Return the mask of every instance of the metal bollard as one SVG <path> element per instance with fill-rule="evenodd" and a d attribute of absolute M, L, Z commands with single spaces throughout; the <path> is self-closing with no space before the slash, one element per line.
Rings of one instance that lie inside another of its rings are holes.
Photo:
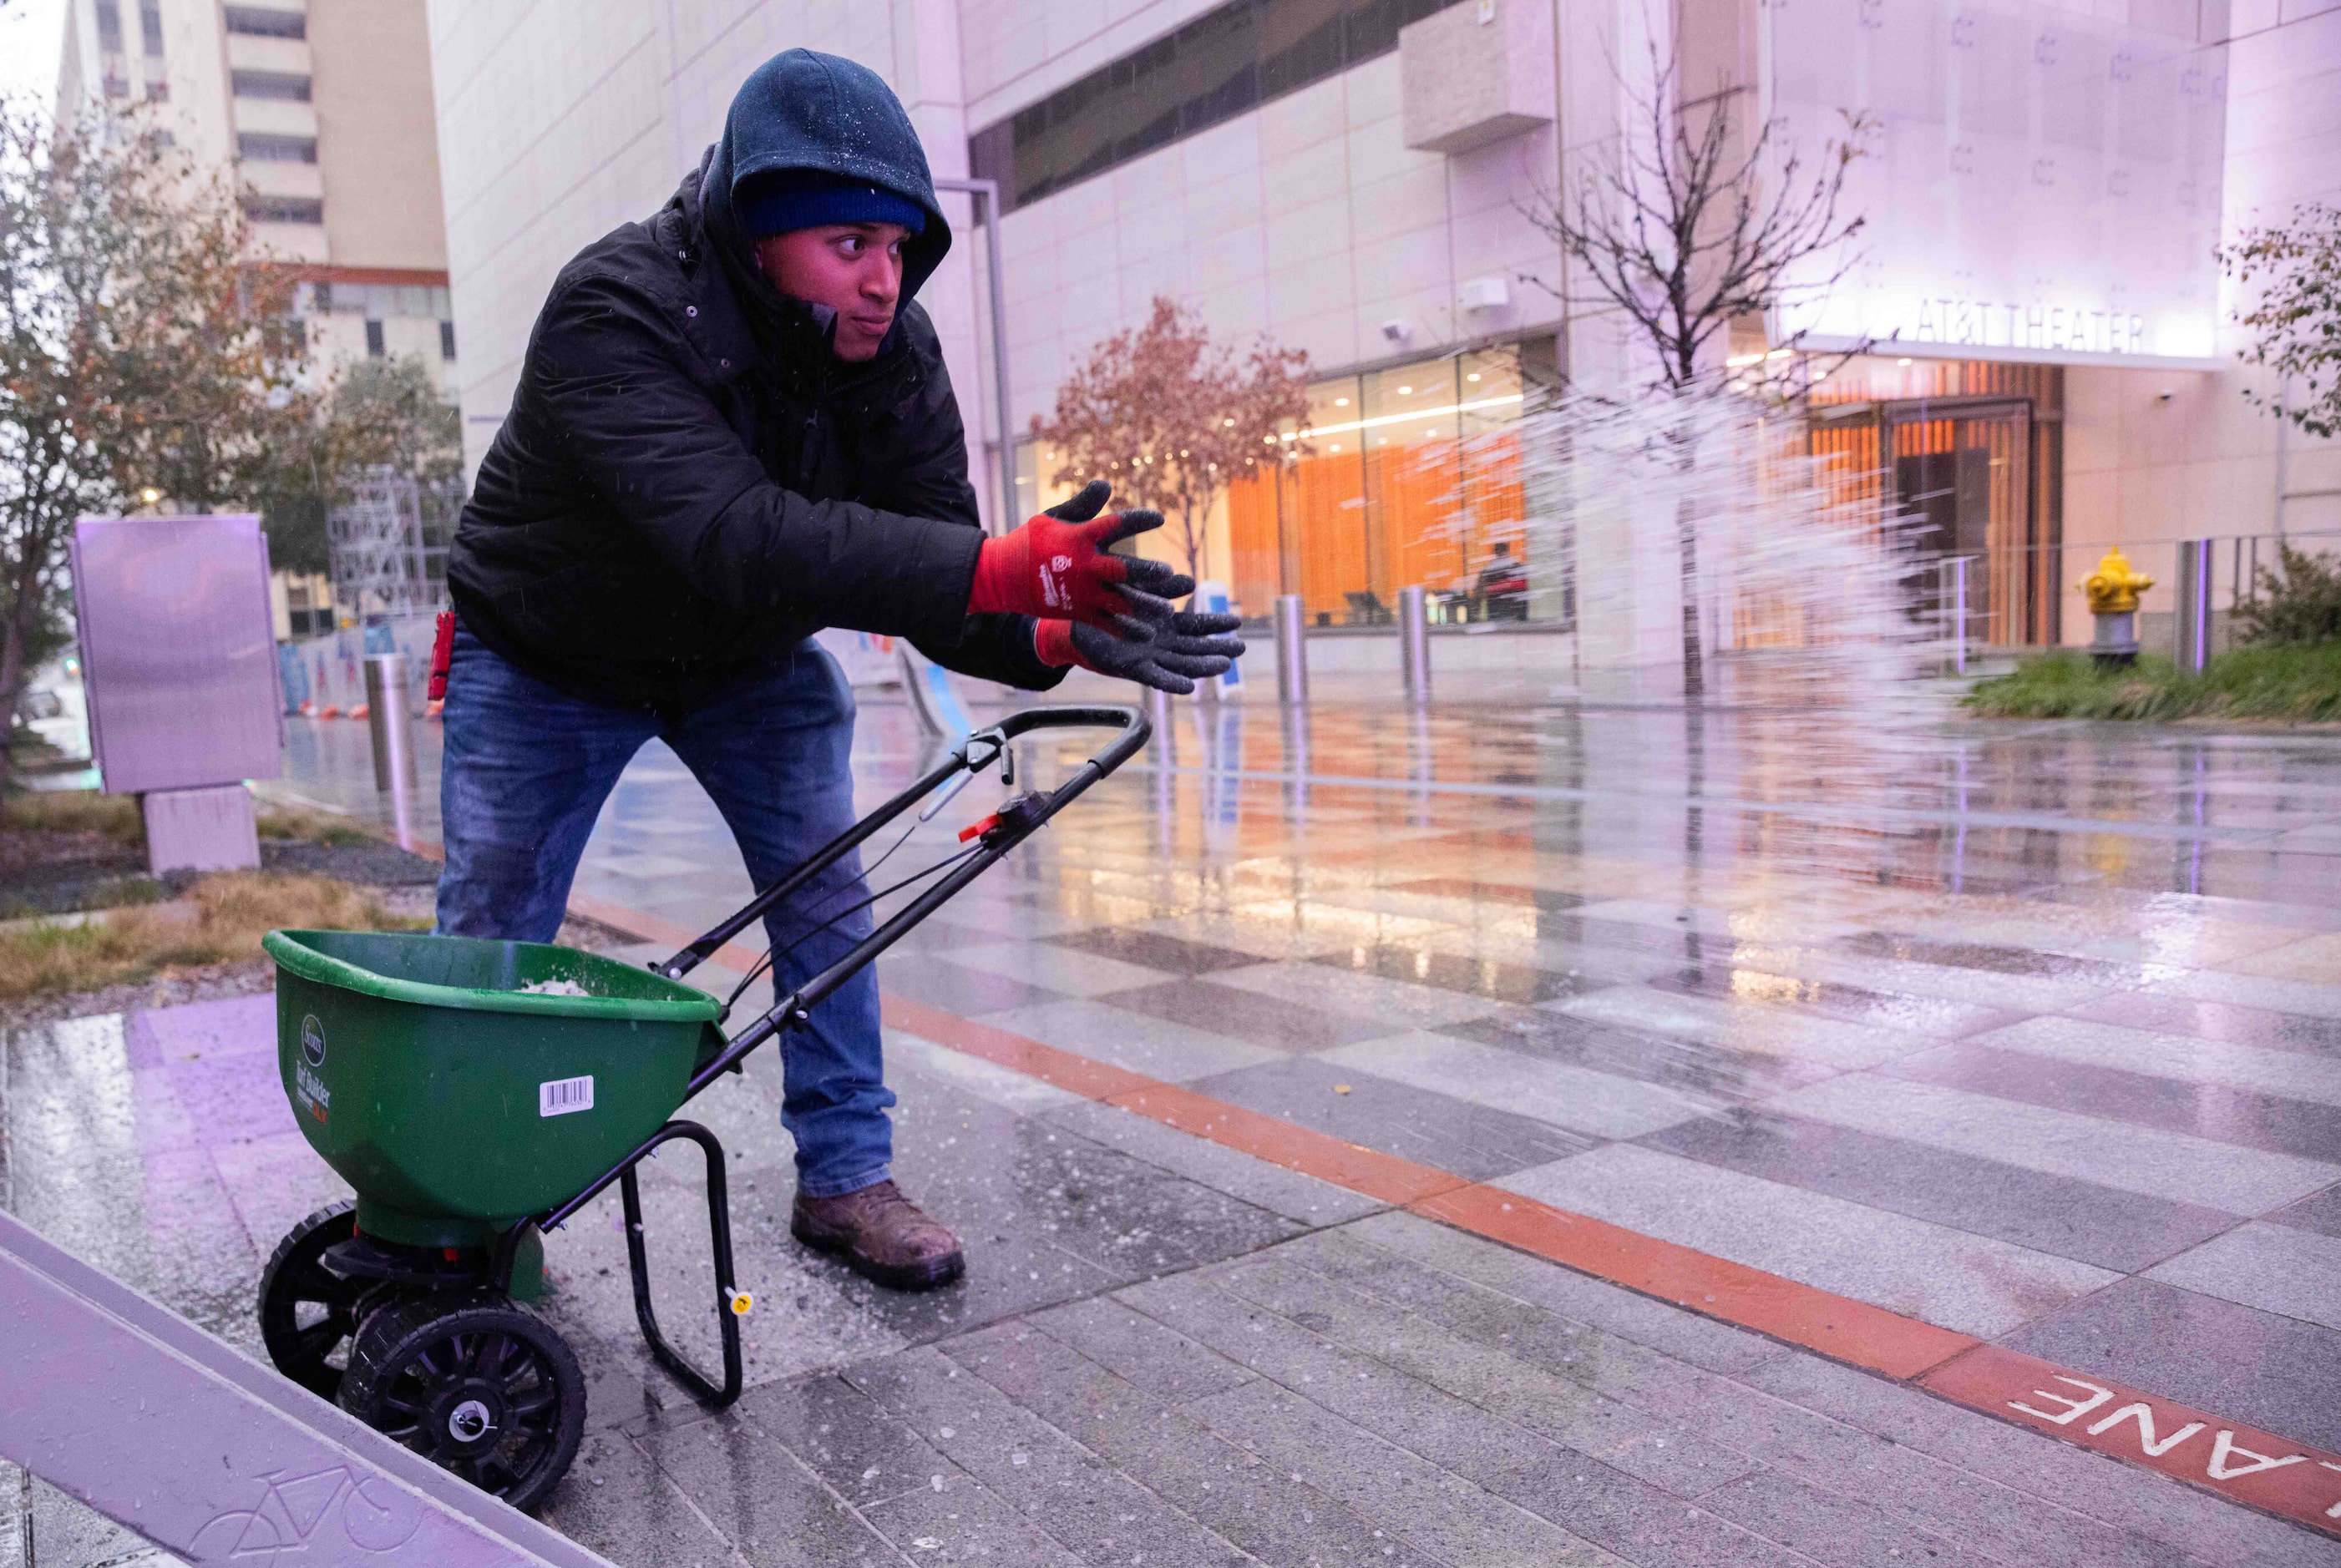
<path fill-rule="evenodd" d="M 1418 585 L 1398 590 L 1398 619 L 1404 690 L 1410 700 L 1419 703 L 1429 700 L 1430 677 L 1426 590 Z"/>
<path fill-rule="evenodd" d="M 367 656 L 364 661 L 369 725 L 377 789 L 391 796 L 393 836 L 401 849 L 413 849 L 413 799 L 417 781 L 417 767 L 406 677 L 406 660 L 402 652 Z"/>
<path fill-rule="evenodd" d="M 2213 575 L 2212 540 L 2198 539 L 2180 541 L 2177 548 L 2178 567 L 2174 635 L 2174 661 L 2182 672 L 2199 673 L 2209 660 Z"/>
<path fill-rule="evenodd" d="M 1276 599 L 1275 630 L 1280 701 L 1289 704 L 1305 704 L 1308 700 L 1308 681 L 1305 643 L 1305 612 L 1300 596 L 1287 594 Z"/>
<path fill-rule="evenodd" d="M 1945 640 L 1948 649 L 1945 662 L 1946 674 L 1964 675 L 1967 671 L 1968 573 L 1971 557 L 1949 557 L 1938 561 L 1939 600 Z"/>
<path fill-rule="evenodd" d="M 377 790 L 387 792 L 412 788 L 418 781 L 406 680 L 406 661 L 403 653 L 369 655 L 364 661 L 369 724 Z"/>

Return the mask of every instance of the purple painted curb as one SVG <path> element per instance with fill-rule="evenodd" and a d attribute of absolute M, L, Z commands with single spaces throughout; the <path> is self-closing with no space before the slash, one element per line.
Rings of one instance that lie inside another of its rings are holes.
<path fill-rule="evenodd" d="M 407 1565 L 427 1568 L 611 1568 L 605 1560 L 426 1462 L 0 1213 L 0 1454 L 189 1563 Z"/>

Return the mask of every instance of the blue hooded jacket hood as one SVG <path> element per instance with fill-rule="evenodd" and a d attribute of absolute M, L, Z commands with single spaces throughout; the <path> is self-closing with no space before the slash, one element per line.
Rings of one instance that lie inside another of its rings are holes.
<path fill-rule="evenodd" d="M 926 227 L 904 243 L 901 302 L 906 306 L 938 266 L 951 244 L 951 231 L 938 204 L 927 160 L 914 128 L 895 94 L 873 71 L 839 56 L 797 47 L 775 56 L 749 75 L 732 102 L 722 134 L 701 180 L 700 201 L 705 227 L 734 268 L 761 278 L 733 198 L 758 177 L 783 171 L 806 170 L 869 183 L 903 197 L 927 213 Z"/>

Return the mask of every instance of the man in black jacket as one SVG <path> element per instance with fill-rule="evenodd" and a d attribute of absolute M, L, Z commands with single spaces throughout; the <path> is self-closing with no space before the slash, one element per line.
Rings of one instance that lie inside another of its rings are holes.
<path fill-rule="evenodd" d="M 810 634 L 825 624 L 905 637 L 947 668 L 1035 690 L 1052 687 L 1072 663 L 1177 691 L 1240 652 L 1232 620 L 1171 610 L 1194 585 L 1162 564 L 1111 553 L 1109 545 L 1161 521 L 1141 511 L 1102 515 L 1104 484 L 995 540 L 981 534 L 960 416 L 931 323 L 912 300 L 951 242 L 915 132 L 892 92 L 862 66 L 793 49 L 752 74 L 731 106 L 724 134 L 661 213 L 595 242 L 563 269 L 536 323 L 512 403 L 459 525 L 448 574 L 458 620 L 446 694 L 439 929 L 449 934 L 546 941 L 557 931 L 576 866 L 603 802 L 630 758 L 653 736 L 670 746 L 715 799 L 761 888 L 852 823 L 852 690 Z M 961 1272 L 957 1241 L 894 1188 L 874 977 L 865 971 L 785 1037 L 783 1121 L 798 1145 L 794 1235 L 887 1285 L 924 1289 Z M 860 869 L 851 858 L 768 922 L 781 992 L 819 972 L 870 930 Z"/>

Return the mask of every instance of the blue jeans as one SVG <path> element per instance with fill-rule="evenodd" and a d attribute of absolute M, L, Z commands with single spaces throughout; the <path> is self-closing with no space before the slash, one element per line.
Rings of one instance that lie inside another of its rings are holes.
<path fill-rule="evenodd" d="M 442 808 L 447 864 L 437 888 L 437 928 L 442 934 L 550 942 L 560 928 L 573 876 L 601 809 L 628 762 L 652 736 L 663 739 L 710 794 L 732 831 L 755 887 L 769 887 L 855 821 L 850 759 L 855 712 L 851 689 L 832 657 L 811 640 L 712 691 L 680 716 L 660 717 L 587 703 L 530 677 L 458 629 L 444 704 Z M 811 1024 L 781 1035 L 784 1076 L 782 1123 L 795 1139 L 799 1191 L 809 1196 L 838 1196 L 889 1178 L 892 1093 L 884 1087 L 875 972 L 867 968 L 812 1010 Z M 858 855 L 850 855 L 765 922 L 775 951 L 775 995 L 784 995 L 831 964 L 872 928 L 871 913 L 860 910 L 817 935 L 806 932 L 865 896 Z"/>

